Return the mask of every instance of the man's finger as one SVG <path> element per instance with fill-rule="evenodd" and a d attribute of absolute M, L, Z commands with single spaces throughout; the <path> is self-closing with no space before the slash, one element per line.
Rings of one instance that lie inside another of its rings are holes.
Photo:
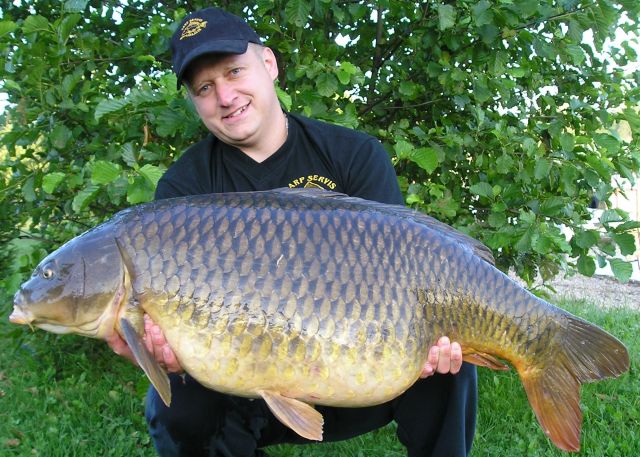
<path fill-rule="evenodd" d="M 461 368 L 463 360 L 462 351 L 460 344 L 456 342 L 451 344 L 451 354 L 450 369 L 450 373 L 455 374 L 459 372 Z"/>
<path fill-rule="evenodd" d="M 168 344 L 165 344 L 162 348 L 163 359 L 165 363 L 167 371 L 170 373 L 178 373 L 183 371 L 183 370 L 176 357 L 175 354 Z"/>
<path fill-rule="evenodd" d="M 438 341 L 439 352 L 439 356 L 436 371 L 441 374 L 450 373 L 451 353 L 451 346 L 450 341 L 448 337 L 441 337 Z"/>

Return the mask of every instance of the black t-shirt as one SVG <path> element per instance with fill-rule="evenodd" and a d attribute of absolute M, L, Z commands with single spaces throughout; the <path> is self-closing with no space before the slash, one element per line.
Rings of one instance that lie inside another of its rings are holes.
<path fill-rule="evenodd" d="M 160 180 L 156 192 L 156 199 L 211 193 L 267 190 L 282 187 L 317 187 L 380 202 L 402 204 L 403 200 L 394 170 L 386 152 L 378 140 L 364 133 L 296 115 L 288 114 L 288 138 L 281 148 L 263 162 L 257 162 L 235 147 L 227 145 L 210 134 L 203 140 L 189 148 L 167 171 Z"/>

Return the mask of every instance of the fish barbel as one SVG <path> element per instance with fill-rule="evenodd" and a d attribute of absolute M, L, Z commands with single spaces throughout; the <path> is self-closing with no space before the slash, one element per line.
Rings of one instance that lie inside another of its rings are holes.
<path fill-rule="evenodd" d="M 579 450 L 581 425 L 580 384 L 619 375 L 629 369 L 629 355 L 623 344 L 603 330 L 534 296 L 494 267 L 491 252 L 481 243 L 430 217 L 401 206 L 382 204 L 324 191 L 283 189 L 263 192 L 202 195 L 158 201 L 123 210 L 108 221 L 71 240 L 44 259 L 16 294 L 10 322 L 33 325 L 55 333 L 73 333 L 104 339 L 116 332 L 127 341 L 137 360 L 167 405 L 172 400 L 167 376 L 141 342 L 144 312 L 160 326 L 183 368 L 206 387 L 230 394 L 263 398 L 278 419 L 305 438 L 322 440 L 322 417 L 311 404 L 356 407 L 378 404 L 396 398 L 418 379 L 429 349 L 442 334 L 462 344 L 464 361 L 496 369 L 505 369 L 504 359 L 517 370 L 542 429 L 561 450 Z"/>

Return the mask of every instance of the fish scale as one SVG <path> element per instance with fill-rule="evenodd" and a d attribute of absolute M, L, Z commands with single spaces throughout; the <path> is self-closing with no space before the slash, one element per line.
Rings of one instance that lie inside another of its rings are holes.
<path fill-rule="evenodd" d="M 504 369 L 503 358 L 517 369 L 531 404 L 545 432 L 561 450 L 578 450 L 580 429 L 579 384 L 621 374 L 629 368 L 627 348 L 606 332 L 532 295 L 495 268 L 490 251 L 480 243 L 430 217 L 404 208 L 313 190 L 278 190 L 265 192 L 194 196 L 144 204 L 118 213 L 112 219 L 73 240 L 45 258 L 16 295 L 11 321 L 62 333 L 72 332 L 103 339 L 117 332 L 125 338 L 137 360 L 166 403 L 172 399 L 167 377 L 141 342 L 144 312 L 160 326 L 184 369 L 206 387 L 236 395 L 263 398 L 277 417 L 307 439 L 322 439 L 322 417 L 310 404 L 350 407 L 374 405 L 397 397 L 417 380 L 431 345 L 443 334 L 461 343 L 466 361 L 495 369 Z M 54 283 L 42 274 L 53 270 Z M 71 283 L 83 282 L 82 294 Z M 56 287 L 57 282 L 70 283 L 68 287 Z"/>

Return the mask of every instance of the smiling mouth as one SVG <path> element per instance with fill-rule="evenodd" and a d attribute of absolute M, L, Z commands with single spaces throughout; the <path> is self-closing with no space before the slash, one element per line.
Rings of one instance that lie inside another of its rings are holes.
<path fill-rule="evenodd" d="M 226 119 L 232 119 L 239 116 L 244 112 L 246 111 L 249 105 L 248 103 L 237 110 L 230 114 L 224 117 Z"/>

